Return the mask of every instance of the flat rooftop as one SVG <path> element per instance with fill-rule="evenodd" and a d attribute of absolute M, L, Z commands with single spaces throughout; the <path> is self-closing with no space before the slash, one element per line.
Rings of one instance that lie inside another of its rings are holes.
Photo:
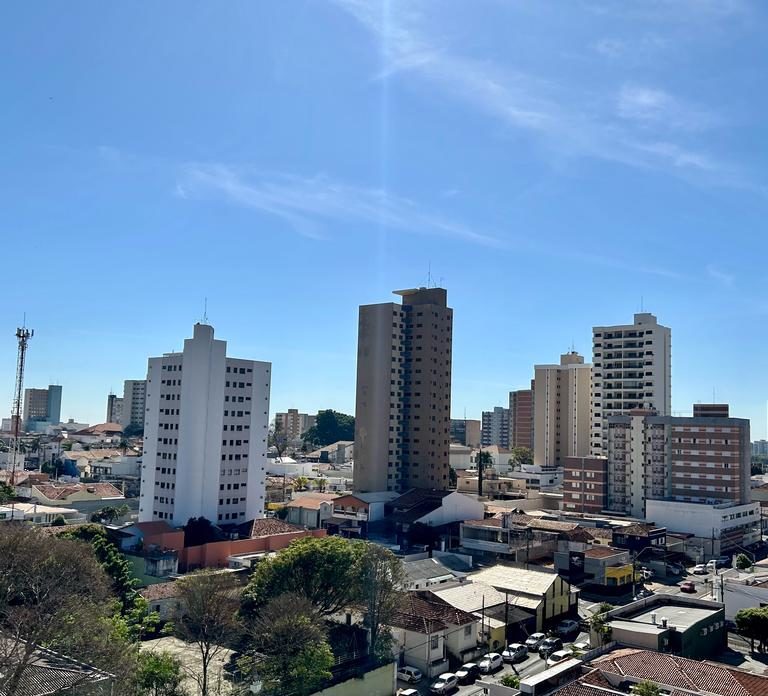
<path fill-rule="evenodd" d="M 626 621 L 635 624 L 642 623 L 653 626 L 652 615 L 655 615 L 657 624 L 661 625 L 661 619 L 666 617 L 668 624 L 684 630 L 718 613 L 719 608 L 712 609 L 671 604 L 659 606 L 630 617 L 622 617 L 619 621 Z"/>

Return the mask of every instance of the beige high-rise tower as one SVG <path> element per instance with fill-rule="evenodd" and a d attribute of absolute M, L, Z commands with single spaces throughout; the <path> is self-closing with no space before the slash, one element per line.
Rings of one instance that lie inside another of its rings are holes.
<path fill-rule="evenodd" d="M 593 328 L 593 383 L 591 449 L 592 456 L 607 456 L 608 420 L 611 416 L 624 415 L 636 410 L 651 410 L 661 416 L 671 415 L 671 329 L 659 324 L 655 315 L 648 313 L 635 313 L 633 325 L 602 326 Z"/>
<path fill-rule="evenodd" d="M 452 309 L 447 306 L 447 291 L 441 288 L 420 288 L 394 292 L 402 298 L 402 304 L 388 303 L 360 306 L 359 317 L 355 436 L 354 490 L 359 492 L 382 491 L 402 491 L 415 488 L 444 490 L 448 488 L 450 425 L 452 330 Z"/>
<path fill-rule="evenodd" d="M 534 381 L 534 463 L 543 466 L 560 466 L 564 457 L 583 457 L 589 455 L 590 443 L 590 405 L 592 365 L 584 363 L 584 358 L 576 352 L 570 352 L 561 356 L 559 365 L 536 365 Z"/>

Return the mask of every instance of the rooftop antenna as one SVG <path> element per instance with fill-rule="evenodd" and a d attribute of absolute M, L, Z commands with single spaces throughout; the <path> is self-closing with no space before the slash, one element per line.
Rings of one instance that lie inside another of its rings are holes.
<path fill-rule="evenodd" d="M 205 297 L 204 300 L 204 311 L 202 319 L 202 323 L 204 324 L 208 324 L 207 305 L 207 297 Z"/>
<path fill-rule="evenodd" d="M 22 405 L 24 371 L 28 342 L 35 332 L 26 328 L 26 315 L 24 314 L 23 327 L 17 328 L 16 335 L 18 346 L 16 372 L 16 378 L 13 396 L 12 409 L 12 425 L 11 470 L 10 484 L 15 486 L 15 477 L 17 461 L 20 448 L 21 413 Z"/>
<path fill-rule="evenodd" d="M 428 288 L 431 287 L 432 282 L 431 269 L 431 259 L 428 263 L 428 267 L 427 286 Z"/>

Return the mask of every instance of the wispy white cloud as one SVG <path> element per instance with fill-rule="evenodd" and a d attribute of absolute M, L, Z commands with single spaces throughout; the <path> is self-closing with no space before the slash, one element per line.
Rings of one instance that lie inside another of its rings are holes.
<path fill-rule="evenodd" d="M 486 60 L 480 60 L 460 55 L 431 33 L 433 22 L 419 10 L 430 6 L 405 0 L 396 3 L 385 0 L 335 0 L 336 4 L 360 22 L 376 40 L 383 60 L 380 75 L 390 76 L 396 73 L 406 73 L 430 82 L 448 94 L 484 112 L 510 127 L 527 131 L 538 137 L 551 149 L 568 156 L 585 156 L 617 162 L 636 167 L 664 169 L 676 173 L 707 174 L 711 180 L 720 177 L 731 186 L 735 182 L 732 168 L 704 150 L 689 143 L 670 143 L 668 132 L 678 130 L 690 133 L 717 125 L 719 120 L 705 109 L 690 106 L 683 100 L 658 87 L 625 85 L 616 98 L 580 91 L 576 87 L 557 83 Z M 603 40 L 599 50 L 616 53 L 625 48 L 620 41 Z M 669 9 L 663 0 L 658 0 L 661 10 Z"/>
<path fill-rule="evenodd" d="M 662 89 L 637 85 L 625 84 L 620 90 L 617 96 L 617 112 L 620 117 L 647 126 L 695 131 L 713 127 L 718 121 L 711 112 L 687 104 Z"/>
<path fill-rule="evenodd" d="M 184 167 L 176 188 L 176 194 L 184 198 L 219 196 L 231 202 L 278 217 L 286 222 L 301 235 L 317 239 L 325 238 L 325 227 L 333 222 L 362 223 L 374 230 L 380 228 L 414 234 L 436 236 L 494 248 L 509 246 L 505 240 L 473 230 L 469 227 L 423 209 L 412 201 L 381 189 L 355 186 L 340 182 L 323 175 L 307 177 L 283 174 L 266 174 L 220 164 L 191 164 Z"/>
<path fill-rule="evenodd" d="M 727 287 L 731 287 L 735 281 L 734 276 L 711 264 L 706 267 L 707 275 L 714 280 Z"/>

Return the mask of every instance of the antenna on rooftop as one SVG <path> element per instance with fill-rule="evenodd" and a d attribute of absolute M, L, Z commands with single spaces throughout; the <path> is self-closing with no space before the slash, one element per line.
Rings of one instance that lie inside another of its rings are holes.
<path fill-rule="evenodd" d="M 204 311 L 202 319 L 202 323 L 205 324 L 209 323 L 208 322 L 207 307 L 207 297 L 205 297 L 204 300 Z"/>
<path fill-rule="evenodd" d="M 431 259 L 428 263 L 427 288 L 428 286 L 428 288 L 432 286 L 431 265 Z"/>

